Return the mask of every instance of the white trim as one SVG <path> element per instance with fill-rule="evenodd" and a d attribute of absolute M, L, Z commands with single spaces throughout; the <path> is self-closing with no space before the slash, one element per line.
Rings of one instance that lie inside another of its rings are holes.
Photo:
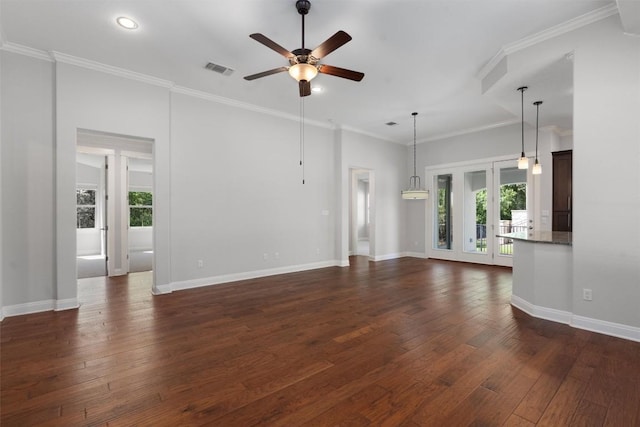
<path fill-rule="evenodd" d="M 336 265 L 340 267 L 349 267 L 350 265 L 349 260 L 347 259 L 345 260 L 337 261 L 337 263 Z"/>
<path fill-rule="evenodd" d="M 402 142 L 369 132 L 351 126 L 345 125 L 341 125 L 335 128 L 359 134 L 384 141 L 404 145 L 406 145 Z M 413 143 L 411 140 L 411 144 Z"/>
<path fill-rule="evenodd" d="M 557 25 L 503 46 L 478 72 L 476 76 L 479 80 L 484 79 L 503 58 L 511 54 L 545 41 L 575 30 L 582 27 L 609 17 L 618 13 L 618 9 L 617 4 L 613 3 L 564 22 Z"/>
<path fill-rule="evenodd" d="M 512 295 L 511 300 L 511 305 L 534 317 L 565 324 L 575 328 L 581 329 L 616 337 L 630 340 L 640 342 L 640 328 L 622 324 L 595 319 L 577 315 L 570 312 L 543 307 L 537 306 L 528 302 L 520 297 Z"/>
<path fill-rule="evenodd" d="M 375 262 L 394 259 L 401 258 L 405 256 L 407 256 L 403 253 L 392 253 L 383 255 L 378 255 L 371 257 L 369 257 L 370 260 Z"/>
<path fill-rule="evenodd" d="M 437 135 L 430 137 L 417 141 L 417 145 L 422 143 L 437 141 L 457 136 L 463 135 L 490 130 L 507 126 L 515 124 L 520 123 L 520 119 L 516 118 L 511 120 L 485 125 L 474 127 Z M 405 144 L 408 146 L 411 144 Z"/>
<path fill-rule="evenodd" d="M 70 299 L 56 300 L 54 302 L 54 306 L 53 310 L 58 311 L 60 311 L 79 308 L 79 304 L 77 298 L 68 298 Z"/>
<path fill-rule="evenodd" d="M 79 308 L 79 306 L 76 298 L 70 298 L 72 299 L 56 300 L 52 299 L 25 303 L 2 307 L 2 312 L 4 316 L 9 317 L 21 315 L 30 314 L 48 311 L 56 311 Z"/>
<path fill-rule="evenodd" d="M 429 258 L 426 253 L 422 252 L 413 252 L 407 251 L 409 252 L 404 252 L 403 255 L 405 257 L 410 257 L 423 259 L 427 259 Z"/>
<path fill-rule="evenodd" d="M 575 315 L 573 317 L 571 326 L 578 328 L 616 337 L 640 342 L 640 328 L 622 324 Z"/>
<path fill-rule="evenodd" d="M 52 51 L 51 54 L 55 61 L 109 74 L 158 86 L 166 88 L 170 88 L 174 86 L 173 82 L 148 75 L 113 66 L 90 60 L 54 51 Z"/>
<path fill-rule="evenodd" d="M 570 325 L 573 313 L 566 311 L 542 307 L 534 305 L 519 297 L 512 294 L 511 300 L 511 304 L 528 314 L 534 317 Z"/>
<path fill-rule="evenodd" d="M 282 274 L 298 272 L 335 266 L 339 266 L 340 262 L 336 260 L 331 261 L 327 261 L 276 268 L 229 274 L 189 280 L 176 282 L 173 282 L 169 285 L 158 286 L 157 292 L 168 293 L 166 289 L 170 289 L 169 292 L 196 288 L 233 282 L 259 278 Z"/>
<path fill-rule="evenodd" d="M 4 314 L 3 309 L 4 308 L 0 307 L 0 323 L 3 319 L 4 321 Z"/>
<path fill-rule="evenodd" d="M 157 285 L 153 287 L 152 288 L 152 294 L 155 295 L 169 294 L 172 293 L 172 288 L 171 284 L 166 284 L 162 285 Z"/>
<path fill-rule="evenodd" d="M 270 109 L 224 97 L 202 91 L 179 86 L 172 86 L 171 92 L 185 95 L 225 105 L 260 113 L 298 122 L 300 120 L 300 116 L 282 112 L 276 110 Z M 330 129 L 335 129 L 335 125 L 311 119 L 305 118 L 305 123 L 313 125 L 318 127 Z"/>
<path fill-rule="evenodd" d="M 55 62 L 51 55 L 45 51 L 9 42 L 4 42 L 0 47 L 1 50 L 26 56 L 42 60 L 49 62 Z"/>

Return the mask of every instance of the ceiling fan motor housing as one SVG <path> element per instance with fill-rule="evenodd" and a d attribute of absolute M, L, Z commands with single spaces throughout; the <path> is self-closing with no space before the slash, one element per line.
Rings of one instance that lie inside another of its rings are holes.
<path fill-rule="evenodd" d="M 299 14 L 304 15 L 308 14 L 308 13 L 310 9 L 311 5 L 310 1 L 306 0 L 297 0 L 296 3 L 296 7 L 298 11 Z"/>

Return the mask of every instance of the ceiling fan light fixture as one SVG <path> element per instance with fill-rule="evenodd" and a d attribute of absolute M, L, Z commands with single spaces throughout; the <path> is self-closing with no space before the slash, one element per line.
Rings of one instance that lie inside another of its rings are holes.
<path fill-rule="evenodd" d="M 291 77 L 293 77 L 297 82 L 304 81 L 310 81 L 317 76 L 318 72 L 317 67 L 307 63 L 299 63 L 291 66 L 288 71 Z"/>
<path fill-rule="evenodd" d="M 125 16 L 121 16 L 116 19 L 117 24 L 122 27 L 128 30 L 134 30 L 138 28 L 138 23 L 134 21 L 134 20 L 130 18 Z"/>

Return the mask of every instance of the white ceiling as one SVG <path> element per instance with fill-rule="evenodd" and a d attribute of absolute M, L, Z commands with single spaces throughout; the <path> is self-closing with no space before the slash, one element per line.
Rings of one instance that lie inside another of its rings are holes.
<path fill-rule="evenodd" d="M 411 112 L 418 111 L 418 141 L 520 121 L 520 94 L 515 89 L 523 83 L 532 88 L 524 94 L 527 104 L 542 98 L 541 126 L 555 125 L 562 129 L 571 129 L 572 63 L 563 57 L 551 63 L 541 63 L 528 72 L 508 73 L 483 94 L 481 80 L 491 60 L 508 46 L 592 11 L 615 8 L 615 1 L 597 0 L 311 0 L 312 6 L 306 21 L 306 47 L 313 48 L 340 29 L 349 33 L 354 39 L 323 59 L 323 63 L 364 72 L 365 78 L 360 83 L 320 74 L 312 83 L 323 88 L 325 92 L 305 98 L 305 115 L 309 119 L 354 129 L 401 143 L 411 143 L 413 136 Z M 300 108 L 297 84 L 286 72 L 251 81 L 243 80 L 243 76 L 286 65 L 286 59 L 250 38 L 248 34 L 260 32 L 291 51 L 300 47 L 301 22 L 292 0 L 3 0 L 0 5 L 1 37 L 4 46 L 20 45 L 48 52 L 58 52 L 168 80 L 176 85 L 295 116 Z M 139 22 L 139 30 L 127 31 L 115 25 L 115 18 L 124 14 Z M 209 60 L 236 70 L 230 77 L 203 69 Z M 398 126 L 385 126 L 388 121 L 398 122 Z"/>

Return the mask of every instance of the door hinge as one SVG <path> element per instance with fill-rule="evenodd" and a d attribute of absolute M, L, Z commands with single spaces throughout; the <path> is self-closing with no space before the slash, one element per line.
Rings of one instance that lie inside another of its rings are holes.
<path fill-rule="evenodd" d="M 105 259 L 107 261 L 109 261 L 109 257 L 107 255 Z"/>

